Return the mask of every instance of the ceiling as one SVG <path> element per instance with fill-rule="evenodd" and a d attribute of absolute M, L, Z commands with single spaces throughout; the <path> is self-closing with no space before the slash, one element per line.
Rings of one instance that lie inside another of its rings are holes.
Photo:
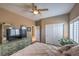
<path fill-rule="evenodd" d="M 6 3 L 4 4 L 0 4 L 0 7 L 4 8 L 10 11 L 18 14 L 22 16 L 27 17 L 33 20 L 35 20 L 35 21 L 40 19 L 43 18 L 51 17 L 60 15 L 69 13 L 75 4 L 73 3 L 36 3 L 34 4 L 38 6 L 38 8 L 45 9 L 43 8 L 48 8 L 48 11 L 41 12 L 41 14 L 35 15 L 32 13 L 30 13 L 26 10 L 32 10 L 27 8 L 28 7 L 25 8 L 21 6 L 23 6 L 32 5 L 29 3 L 24 4 L 26 3 Z"/>

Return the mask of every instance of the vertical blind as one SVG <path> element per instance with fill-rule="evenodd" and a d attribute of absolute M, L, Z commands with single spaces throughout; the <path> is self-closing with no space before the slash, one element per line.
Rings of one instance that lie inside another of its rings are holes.
<path fill-rule="evenodd" d="M 74 40 L 75 42 L 79 43 L 79 20 L 76 21 L 70 24 L 70 39 Z"/>
<path fill-rule="evenodd" d="M 59 44 L 58 41 L 59 40 L 62 38 L 63 38 L 64 34 L 63 36 L 64 30 L 64 24 L 62 23 L 58 23 L 60 24 L 47 24 L 45 28 L 47 28 L 44 30 L 46 30 L 45 34 L 46 32 L 46 43 L 55 44 Z"/>

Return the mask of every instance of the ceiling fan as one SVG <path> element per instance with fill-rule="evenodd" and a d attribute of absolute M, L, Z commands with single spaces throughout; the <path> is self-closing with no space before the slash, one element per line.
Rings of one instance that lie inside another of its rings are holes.
<path fill-rule="evenodd" d="M 29 11 L 32 13 L 36 15 L 39 14 L 41 14 L 41 11 L 48 11 L 48 9 L 39 9 L 33 2 L 30 7 L 32 11 Z M 26 7 L 27 7 L 27 6 L 26 5 Z"/>

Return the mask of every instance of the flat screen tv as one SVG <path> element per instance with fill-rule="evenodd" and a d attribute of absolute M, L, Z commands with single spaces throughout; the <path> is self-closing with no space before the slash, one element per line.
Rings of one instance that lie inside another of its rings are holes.
<path fill-rule="evenodd" d="M 20 29 L 22 28 L 18 29 L 7 29 L 6 32 L 7 36 L 7 40 L 14 40 L 15 39 L 27 37 L 26 34 L 27 36 L 26 29 Z"/>

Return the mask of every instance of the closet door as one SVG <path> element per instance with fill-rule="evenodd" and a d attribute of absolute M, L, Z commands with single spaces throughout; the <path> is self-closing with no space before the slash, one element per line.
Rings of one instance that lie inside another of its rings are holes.
<path fill-rule="evenodd" d="M 61 24 L 47 24 L 45 27 L 45 33 L 46 43 L 55 44 L 56 45 L 60 45 L 58 39 L 59 41 L 62 37 L 63 39 L 63 36 L 64 24 L 60 23 Z"/>
<path fill-rule="evenodd" d="M 40 26 L 36 26 L 35 29 L 35 35 L 36 41 L 39 41 L 40 43 Z"/>

